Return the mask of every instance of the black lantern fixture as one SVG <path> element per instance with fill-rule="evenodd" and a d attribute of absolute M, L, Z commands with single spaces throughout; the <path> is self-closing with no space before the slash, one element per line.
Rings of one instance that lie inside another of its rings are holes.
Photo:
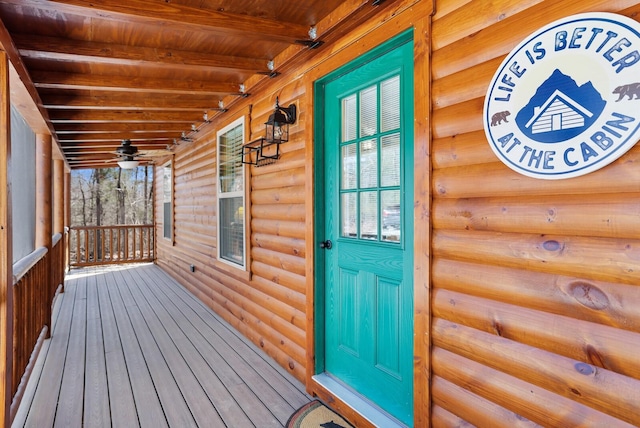
<path fill-rule="evenodd" d="M 278 144 L 286 142 L 289 140 L 289 125 L 295 123 L 296 119 L 296 107 L 294 103 L 285 108 L 279 106 L 279 101 L 277 97 L 274 113 L 270 115 L 268 121 L 265 122 L 266 128 L 266 132 L 265 139 L 267 143 L 274 144 L 272 143 Z"/>
<path fill-rule="evenodd" d="M 285 108 L 279 106 L 279 101 L 276 97 L 275 111 L 270 116 L 266 124 L 266 135 L 243 145 L 242 150 L 242 163 L 254 165 L 258 167 L 275 163 L 280 158 L 279 145 L 289 141 L 289 125 L 295 123 L 296 119 L 296 106 L 292 104 Z"/>

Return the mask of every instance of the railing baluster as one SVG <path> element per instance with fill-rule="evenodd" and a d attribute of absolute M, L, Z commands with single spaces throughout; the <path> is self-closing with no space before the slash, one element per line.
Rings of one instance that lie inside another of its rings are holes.
<path fill-rule="evenodd" d="M 132 258 L 134 260 L 136 260 L 137 247 L 136 246 L 136 228 L 132 229 L 133 240 L 132 241 L 132 251 L 133 249 Z"/>

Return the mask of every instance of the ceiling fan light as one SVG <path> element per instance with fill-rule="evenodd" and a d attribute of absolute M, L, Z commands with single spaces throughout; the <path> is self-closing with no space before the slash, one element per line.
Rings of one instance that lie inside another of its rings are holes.
<path fill-rule="evenodd" d="M 123 160 L 117 162 L 120 168 L 125 169 L 133 169 L 137 167 L 139 165 L 139 161 L 135 160 Z"/>

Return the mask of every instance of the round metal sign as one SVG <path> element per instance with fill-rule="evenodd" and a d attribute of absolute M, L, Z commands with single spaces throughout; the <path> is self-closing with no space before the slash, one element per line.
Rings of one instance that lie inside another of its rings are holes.
<path fill-rule="evenodd" d="M 530 177 L 545 179 L 560 179 L 580 176 L 604 167 L 618 158 L 636 144 L 640 136 L 640 24 L 627 17 L 611 13 L 585 13 L 558 20 L 536 31 L 518 45 L 504 60 L 494 75 L 485 98 L 483 118 L 485 132 L 491 147 L 500 160 L 513 170 Z"/>

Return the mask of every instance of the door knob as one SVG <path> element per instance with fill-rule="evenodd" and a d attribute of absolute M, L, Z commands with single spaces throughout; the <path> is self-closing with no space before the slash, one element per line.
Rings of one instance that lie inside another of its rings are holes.
<path fill-rule="evenodd" d="M 332 244 L 331 240 L 327 240 L 325 241 L 321 241 L 320 244 L 320 248 L 325 249 L 330 249 L 332 248 Z"/>

